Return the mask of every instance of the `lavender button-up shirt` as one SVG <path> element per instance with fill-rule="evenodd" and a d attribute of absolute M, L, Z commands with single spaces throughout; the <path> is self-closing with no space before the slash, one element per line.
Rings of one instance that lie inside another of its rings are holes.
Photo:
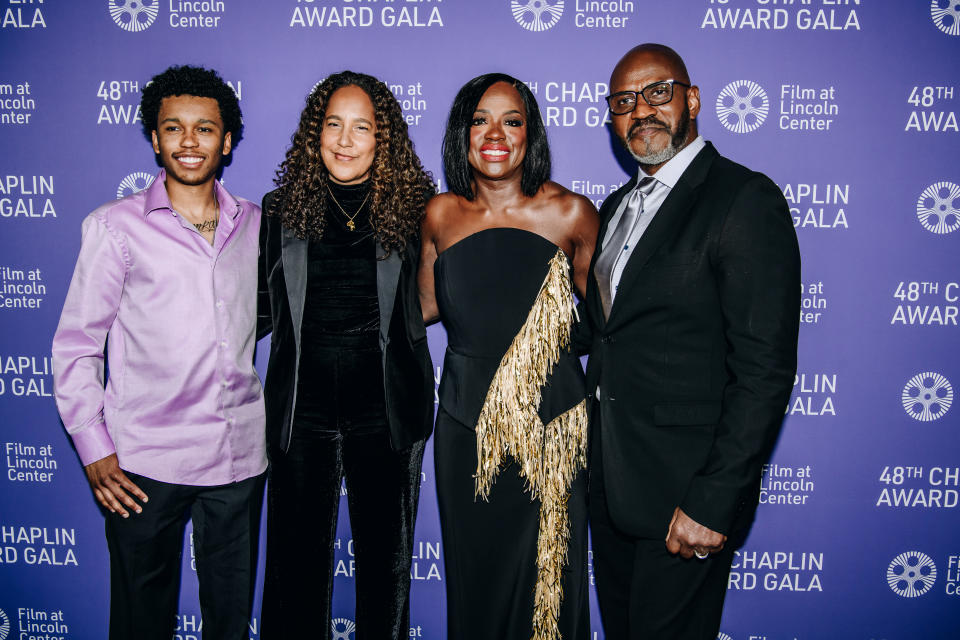
<path fill-rule="evenodd" d="M 265 418 L 261 386 L 254 368 L 258 242 L 260 207 L 232 196 L 218 182 L 215 187 L 221 213 L 213 247 L 171 207 L 162 170 L 148 189 L 96 209 L 83 221 L 81 249 L 53 343 L 54 390 L 60 415 L 84 466 L 116 452 L 121 468 L 166 483 L 209 486 L 239 481 L 262 473 L 266 469 Z M 104 389 L 104 354 L 108 357 L 109 378 Z"/>

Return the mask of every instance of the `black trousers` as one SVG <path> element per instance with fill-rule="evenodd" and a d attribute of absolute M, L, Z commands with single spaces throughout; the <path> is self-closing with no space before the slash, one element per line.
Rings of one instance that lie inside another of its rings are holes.
<path fill-rule="evenodd" d="M 605 637 L 611 640 L 715 640 L 718 634 L 734 548 L 733 540 L 727 543 L 722 551 L 704 560 L 683 558 L 667 552 L 664 539 L 648 539 L 632 537 L 616 528 L 610 517 L 604 488 L 599 423 L 600 413 L 596 406 L 591 413 L 592 428 L 589 501 L 590 523 L 594 571 L 598 600 Z M 664 536 L 670 522 L 664 522 Z"/>
<path fill-rule="evenodd" d="M 410 573 L 424 443 L 420 441 L 402 453 L 392 450 L 387 428 L 355 428 L 345 431 L 304 430 L 296 425 L 288 452 L 272 452 L 268 489 L 268 530 L 266 581 L 264 589 L 262 640 L 316 639 L 331 638 L 331 603 L 334 568 L 334 546 L 342 477 L 346 479 L 349 515 L 354 542 L 356 605 L 356 638 L 374 640 L 397 640 L 408 637 Z"/>
<path fill-rule="evenodd" d="M 255 583 L 259 527 L 265 474 L 236 483 L 211 487 L 169 484 L 127 472 L 128 477 L 150 497 L 141 514 L 132 513 L 128 519 L 107 511 L 105 529 L 110 555 L 111 593 L 110 622 L 110 640 L 169 640 L 175 632 L 185 525 L 188 515 L 192 517 L 204 640 L 237 640 L 249 638 L 249 624 Z"/>

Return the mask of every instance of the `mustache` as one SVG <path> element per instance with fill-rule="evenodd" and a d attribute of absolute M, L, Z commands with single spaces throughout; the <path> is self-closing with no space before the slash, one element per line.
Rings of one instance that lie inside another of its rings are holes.
<path fill-rule="evenodd" d="M 663 122 L 659 120 L 654 116 L 650 116 L 641 120 L 635 120 L 628 131 L 627 138 L 633 137 L 636 130 L 646 127 L 650 127 L 654 126 L 669 130 L 669 127 Z"/>

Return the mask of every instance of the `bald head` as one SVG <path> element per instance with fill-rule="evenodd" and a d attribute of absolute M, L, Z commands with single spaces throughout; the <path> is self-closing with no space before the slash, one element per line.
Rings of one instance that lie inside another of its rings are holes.
<path fill-rule="evenodd" d="M 671 48 L 665 45 L 654 43 L 645 43 L 637 46 L 628 51 L 620 60 L 615 67 L 611 75 L 611 79 L 617 75 L 637 65 L 652 62 L 656 62 L 669 69 L 674 80 L 690 84 L 688 72 L 683 59 Z"/>

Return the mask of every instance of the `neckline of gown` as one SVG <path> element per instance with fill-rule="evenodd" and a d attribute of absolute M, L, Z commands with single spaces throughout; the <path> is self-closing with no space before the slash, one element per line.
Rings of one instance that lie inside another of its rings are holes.
<path fill-rule="evenodd" d="M 538 239 L 562 252 L 569 262 L 570 256 L 567 255 L 563 248 L 553 242 L 542 235 L 533 231 L 517 227 L 500 226 L 490 227 L 476 231 L 458 240 L 437 255 L 437 262 L 453 249 L 458 246 L 484 233 L 488 232 L 497 231 L 520 232 Z"/>

